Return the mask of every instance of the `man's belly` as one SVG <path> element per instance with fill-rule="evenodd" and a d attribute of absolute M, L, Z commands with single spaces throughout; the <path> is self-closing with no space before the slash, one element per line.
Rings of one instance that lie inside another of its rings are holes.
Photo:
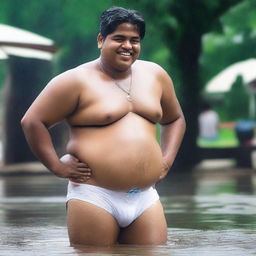
<path fill-rule="evenodd" d="M 107 126 L 95 128 L 87 127 L 73 129 L 71 139 L 67 147 L 68 152 L 78 157 L 82 162 L 86 162 L 92 170 L 92 178 L 87 183 L 96 185 L 110 189 L 117 190 L 128 190 L 134 188 L 140 188 L 147 187 L 155 183 L 159 178 L 162 166 L 162 155 L 160 147 L 155 138 L 155 125 L 136 115 L 132 115 L 123 118 L 115 123 Z"/>

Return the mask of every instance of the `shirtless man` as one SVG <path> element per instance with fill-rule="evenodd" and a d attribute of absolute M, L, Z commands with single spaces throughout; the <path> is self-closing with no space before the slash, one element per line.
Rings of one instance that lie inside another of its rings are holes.
<path fill-rule="evenodd" d="M 67 216 L 69 237 L 72 245 L 80 244 L 89 245 L 111 245 L 116 243 L 143 244 L 158 244 L 165 243 L 167 238 L 167 228 L 162 206 L 154 184 L 165 177 L 175 158 L 185 130 L 185 123 L 182 111 L 176 97 L 171 79 L 161 67 L 151 62 L 137 60 L 140 53 L 140 43 L 144 36 L 145 30 L 145 24 L 143 18 L 135 11 L 117 7 L 112 7 L 101 14 L 100 32 L 97 38 L 100 57 L 92 61 L 65 72 L 52 79 L 27 111 L 21 122 L 27 140 L 32 150 L 45 166 L 59 177 L 69 179 L 68 191 Z M 66 156 L 61 162 L 58 157 L 52 144 L 48 129 L 55 124 L 65 118 L 70 126 L 70 137 L 67 147 L 67 153 L 73 157 Z M 156 123 L 161 123 L 161 148 L 156 139 Z"/>

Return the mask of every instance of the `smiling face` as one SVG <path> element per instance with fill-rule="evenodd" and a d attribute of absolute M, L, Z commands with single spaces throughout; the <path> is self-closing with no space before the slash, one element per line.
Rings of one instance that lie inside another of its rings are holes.
<path fill-rule="evenodd" d="M 98 35 L 98 48 L 101 49 L 101 57 L 103 64 L 114 70 L 119 71 L 127 71 L 139 56 L 140 52 L 140 38 L 138 30 L 136 26 L 132 24 L 128 23 L 121 23 L 113 33 L 107 35 L 104 40 L 101 34 Z"/>

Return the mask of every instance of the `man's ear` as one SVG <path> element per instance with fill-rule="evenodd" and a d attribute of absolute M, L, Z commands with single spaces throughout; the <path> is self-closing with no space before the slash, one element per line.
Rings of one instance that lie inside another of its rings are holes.
<path fill-rule="evenodd" d="M 103 44 L 103 40 L 104 42 L 103 37 L 100 32 L 97 37 L 98 49 L 101 49 Z"/>

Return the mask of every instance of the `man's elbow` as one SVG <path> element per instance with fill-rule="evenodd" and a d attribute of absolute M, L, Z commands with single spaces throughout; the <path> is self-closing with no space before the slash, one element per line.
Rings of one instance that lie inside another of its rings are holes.
<path fill-rule="evenodd" d="M 182 126 L 180 127 L 185 130 L 186 128 L 186 122 L 183 114 L 180 115 L 169 121 L 164 121 L 160 122 L 160 125 L 165 126 L 175 124 Z"/>
<path fill-rule="evenodd" d="M 26 116 L 23 116 L 20 122 L 22 128 L 24 132 L 31 126 L 31 122 L 29 118 L 25 115 Z"/>
<path fill-rule="evenodd" d="M 184 134 L 186 130 L 186 122 L 185 118 L 183 114 L 182 114 L 176 118 L 175 121 L 175 122 L 177 126 L 181 133 L 182 132 Z"/>
<path fill-rule="evenodd" d="M 25 114 L 22 118 L 20 122 L 22 128 L 24 132 L 31 129 L 32 128 L 36 126 L 37 120 Z"/>
<path fill-rule="evenodd" d="M 184 128 L 185 131 L 186 129 L 186 125 L 187 127 L 186 122 L 184 115 L 182 114 L 180 117 L 182 123 Z"/>

